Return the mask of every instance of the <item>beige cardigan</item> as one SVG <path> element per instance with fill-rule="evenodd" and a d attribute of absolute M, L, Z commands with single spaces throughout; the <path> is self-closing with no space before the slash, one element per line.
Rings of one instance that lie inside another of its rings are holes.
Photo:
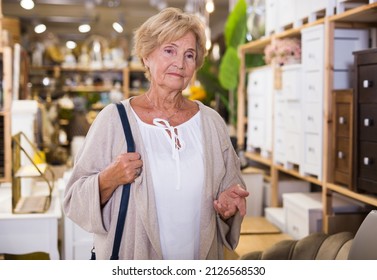
<path fill-rule="evenodd" d="M 83 147 L 76 157 L 72 175 L 66 187 L 64 203 L 64 211 L 67 216 L 86 231 L 94 233 L 94 240 L 96 251 L 97 259 L 109 259 L 111 255 L 122 188 L 118 188 L 104 207 L 100 207 L 100 196 L 98 182 L 98 174 L 115 159 L 117 155 L 126 151 L 126 141 L 116 106 L 112 104 L 104 108 L 99 114 L 93 123 L 86 137 Z M 232 146 L 225 122 L 217 112 L 197 101 L 201 114 L 202 130 L 204 142 L 206 177 L 202 197 L 201 206 L 200 259 L 223 259 L 223 245 L 233 251 L 238 243 L 242 218 L 239 213 L 225 222 L 221 220 L 214 210 L 213 202 L 221 191 L 230 186 L 238 183 L 245 186 L 241 176 L 239 160 Z M 120 259 L 162 259 L 158 225 L 153 188 L 146 153 L 135 117 L 131 111 L 129 99 L 122 101 L 127 112 L 136 146 L 136 151 L 140 153 L 143 160 L 143 172 L 132 185 L 129 205 L 120 250 Z"/>

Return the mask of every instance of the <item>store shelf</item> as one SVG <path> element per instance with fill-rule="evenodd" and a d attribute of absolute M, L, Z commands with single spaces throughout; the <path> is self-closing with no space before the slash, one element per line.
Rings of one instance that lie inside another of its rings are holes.
<path fill-rule="evenodd" d="M 251 53 L 258 54 L 263 53 L 264 49 L 267 45 L 271 43 L 271 37 L 265 37 L 267 38 L 263 38 L 240 46 L 239 48 L 240 52 L 245 53 Z"/>
<path fill-rule="evenodd" d="M 112 88 L 112 86 L 63 86 L 63 91 L 68 92 L 72 92 L 70 93 L 77 92 L 82 92 L 86 93 L 95 92 L 109 92 Z"/>
<path fill-rule="evenodd" d="M 300 174 L 297 170 L 291 169 L 287 169 L 282 166 L 278 165 L 274 165 L 277 170 L 286 174 L 288 174 L 302 180 L 312 183 L 317 185 L 322 186 L 322 181 L 321 181 L 314 177 L 308 176 L 304 176 Z"/>
<path fill-rule="evenodd" d="M 265 165 L 270 166 L 272 165 L 272 160 L 269 158 L 262 157 L 260 154 L 252 152 L 245 152 L 245 156 L 250 159 L 257 162 Z"/>
<path fill-rule="evenodd" d="M 350 22 L 355 23 L 359 22 L 366 23 L 374 23 L 376 22 L 377 10 L 377 3 L 371 3 L 373 4 L 364 5 L 348 10 L 340 14 L 332 15 L 334 16 L 329 16 L 328 20 L 330 21 L 339 22 Z"/>
<path fill-rule="evenodd" d="M 372 195 L 357 193 L 350 190 L 344 186 L 329 183 L 326 184 L 327 189 L 341 194 L 346 196 L 357 200 L 373 206 L 377 206 L 377 197 Z"/>

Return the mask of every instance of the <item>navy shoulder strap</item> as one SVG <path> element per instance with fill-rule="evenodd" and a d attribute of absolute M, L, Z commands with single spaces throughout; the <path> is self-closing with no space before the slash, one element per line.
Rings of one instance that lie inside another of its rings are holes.
<path fill-rule="evenodd" d="M 119 260 L 119 252 L 122 235 L 127 212 L 130 193 L 130 189 L 131 185 L 130 183 L 123 185 L 122 195 L 121 200 L 120 207 L 115 235 L 112 254 L 110 258 L 112 260 Z M 132 136 L 132 133 L 127 115 L 123 103 L 117 103 L 116 105 L 119 113 L 123 128 L 127 143 L 127 152 L 135 152 L 135 147 L 134 140 Z"/>

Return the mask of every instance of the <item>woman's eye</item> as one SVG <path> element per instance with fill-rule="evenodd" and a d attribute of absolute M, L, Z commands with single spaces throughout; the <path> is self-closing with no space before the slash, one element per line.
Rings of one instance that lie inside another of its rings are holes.
<path fill-rule="evenodd" d="M 164 52 L 168 54 L 172 54 L 174 52 L 173 49 L 165 49 Z"/>
<path fill-rule="evenodd" d="M 195 58 L 194 54 L 190 53 L 186 54 L 186 57 L 191 60 L 194 60 Z"/>

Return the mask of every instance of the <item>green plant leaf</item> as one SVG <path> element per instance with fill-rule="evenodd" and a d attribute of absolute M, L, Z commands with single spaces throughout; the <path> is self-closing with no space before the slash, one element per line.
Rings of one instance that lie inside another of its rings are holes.
<path fill-rule="evenodd" d="M 236 4 L 233 9 L 228 16 L 224 29 L 225 42 L 227 47 L 232 47 L 237 48 L 239 45 L 244 43 L 246 39 L 247 26 L 246 21 L 247 23 L 247 5 L 245 0 L 239 0 Z"/>
<path fill-rule="evenodd" d="M 206 102 L 208 103 L 214 98 L 215 94 L 219 94 L 223 96 L 227 96 L 228 92 L 228 91 L 221 86 L 218 78 L 218 74 L 216 70 L 217 70 L 218 66 L 216 65 L 207 57 L 202 68 L 197 72 L 197 78 L 201 83 L 205 89 L 207 93 L 207 98 Z"/>
<path fill-rule="evenodd" d="M 236 48 L 232 47 L 228 47 L 223 57 L 220 65 L 219 74 L 219 79 L 221 86 L 225 88 L 225 89 L 232 90 L 236 89 L 236 88 L 238 84 L 238 76 L 240 61 L 238 57 L 237 51 Z"/>
<path fill-rule="evenodd" d="M 245 60 L 246 68 L 249 68 L 261 66 L 265 65 L 264 56 L 263 54 L 245 54 Z"/>

